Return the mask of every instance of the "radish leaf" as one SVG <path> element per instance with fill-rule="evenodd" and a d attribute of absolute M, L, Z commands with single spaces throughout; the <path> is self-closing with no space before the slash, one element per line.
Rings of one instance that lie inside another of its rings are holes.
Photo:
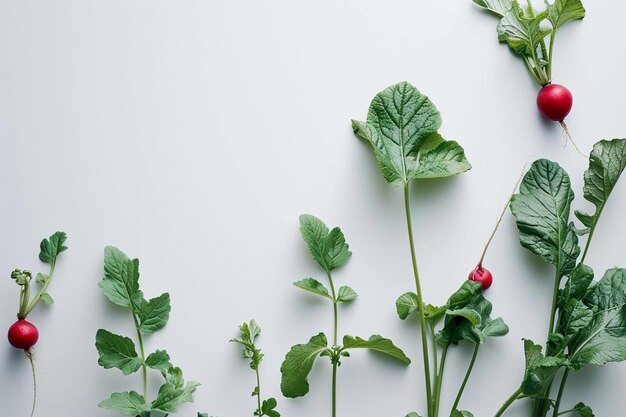
<path fill-rule="evenodd" d="M 328 343 L 326 337 L 322 332 L 317 335 L 310 338 L 309 343 L 294 345 L 287 354 L 282 364 L 280 369 L 282 377 L 281 380 L 281 391 L 283 395 L 289 398 L 293 398 L 303 396 L 307 394 L 309 390 L 309 385 L 307 379 L 309 373 L 317 357 L 324 352 L 328 351 Z"/>
<path fill-rule="evenodd" d="M 56 232 L 47 239 L 43 239 L 40 244 L 40 251 L 39 258 L 42 262 L 50 264 L 54 264 L 58 255 L 68 248 L 64 245 L 67 237 L 64 232 Z"/>
<path fill-rule="evenodd" d="M 542 394 L 551 382 L 558 369 L 563 365 L 563 360 L 559 358 L 545 356 L 541 353 L 542 347 L 533 343 L 532 341 L 525 339 L 524 346 L 526 361 L 524 378 L 521 387 L 522 393 L 527 396 L 532 397 Z"/>
<path fill-rule="evenodd" d="M 410 364 L 411 361 L 400 348 L 396 347 L 390 339 L 386 339 L 379 335 L 373 335 L 367 340 L 357 337 L 353 337 L 347 335 L 343 337 L 343 350 L 355 349 L 358 348 L 363 348 L 383 353 L 399 360 L 406 364 Z"/>
<path fill-rule="evenodd" d="M 144 398 L 141 395 L 134 391 L 127 392 L 113 393 L 110 398 L 101 402 L 98 406 L 101 408 L 112 410 L 126 416 L 136 416 L 150 410 L 146 403 Z"/>
<path fill-rule="evenodd" d="M 170 358 L 168 354 L 165 350 L 158 350 L 152 353 L 147 357 L 145 362 L 148 367 L 164 372 L 166 372 L 173 366 L 170 362 Z"/>
<path fill-rule="evenodd" d="M 505 13 L 511 9 L 512 5 L 512 0 L 473 0 L 476 4 L 484 8 L 498 16 L 503 17 Z"/>
<path fill-rule="evenodd" d="M 138 356 L 133 341 L 129 338 L 117 335 L 103 329 L 99 329 L 96 335 L 96 345 L 99 355 L 98 364 L 104 367 L 105 369 L 116 368 L 120 369 L 124 375 L 128 375 L 138 371 L 142 364 L 142 360 Z"/>
<path fill-rule="evenodd" d="M 104 278 L 98 285 L 108 299 L 115 304 L 125 307 L 131 307 L 134 299 L 141 295 L 138 282 L 139 276 L 139 262 L 137 259 L 131 260 L 128 256 L 118 249 L 108 245 L 105 249 L 104 270 Z"/>
<path fill-rule="evenodd" d="M 585 10 L 580 0 L 555 0 L 553 4 L 549 4 L 548 0 L 544 0 L 548 11 L 548 18 L 554 29 L 558 30 L 561 27 L 570 21 L 583 19 L 585 16 Z"/>
<path fill-rule="evenodd" d="M 339 228 L 335 228 L 329 231 L 328 227 L 319 219 L 311 215 L 300 215 L 300 228 L 301 234 L 306 243 L 313 258 L 328 272 L 345 264 L 352 254 L 348 249 L 348 245 L 343 234 Z"/>
<path fill-rule="evenodd" d="M 324 285 L 318 281 L 312 278 L 307 278 L 293 283 L 296 287 L 300 288 L 312 293 L 328 298 L 332 300 L 332 298 Z"/>
<path fill-rule="evenodd" d="M 170 297 L 168 293 L 165 293 L 160 296 L 147 301 L 142 298 L 137 301 L 137 314 L 140 325 L 139 328 L 143 334 L 151 334 L 163 328 L 167 323 L 171 309 L 170 302 Z"/>
<path fill-rule="evenodd" d="M 337 298 L 337 302 L 342 302 L 346 303 L 354 301 L 358 296 L 358 295 L 351 287 L 347 286 L 343 286 L 339 288 Z"/>

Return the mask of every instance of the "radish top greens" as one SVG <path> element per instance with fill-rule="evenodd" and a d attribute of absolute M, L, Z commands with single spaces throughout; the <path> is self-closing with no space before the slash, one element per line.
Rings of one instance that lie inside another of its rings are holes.
<path fill-rule="evenodd" d="M 478 5 L 484 8 L 499 18 L 500 22 L 497 27 L 498 39 L 502 42 L 506 42 L 513 52 L 522 58 L 534 79 L 539 85 L 544 86 L 550 83 L 552 79 L 552 66 L 555 40 L 558 30 L 570 21 L 583 19 L 585 15 L 585 10 L 580 0 L 556 0 L 552 3 L 545 0 L 545 9 L 540 11 L 534 8 L 529 0 L 523 6 L 516 0 L 472 0 Z"/>

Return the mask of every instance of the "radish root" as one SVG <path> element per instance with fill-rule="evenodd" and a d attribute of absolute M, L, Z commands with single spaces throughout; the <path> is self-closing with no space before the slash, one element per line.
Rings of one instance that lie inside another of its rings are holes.
<path fill-rule="evenodd" d="M 34 357 L 34 353 L 31 347 L 25 351 L 25 355 L 29 362 L 31 366 L 33 381 L 33 400 L 31 413 L 31 417 L 33 417 L 36 405 L 37 395 L 37 386 L 35 368 Z"/>
<path fill-rule="evenodd" d="M 589 157 L 583 153 L 579 148 L 573 139 L 570 133 L 567 125 L 564 120 L 563 120 L 559 122 L 563 130 L 564 134 L 566 138 L 566 144 L 568 139 L 569 140 L 579 154 L 587 159 Z"/>

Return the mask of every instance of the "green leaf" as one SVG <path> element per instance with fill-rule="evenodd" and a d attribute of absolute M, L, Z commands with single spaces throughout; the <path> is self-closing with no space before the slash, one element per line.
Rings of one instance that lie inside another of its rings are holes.
<path fill-rule="evenodd" d="M 307 278 L 293 283 L 296 287 L 303 289 L 310 292 L 327 298 L 332 300 L 332 298 L 324 285 L 315 279 L 311 278 Z"/>
<path fill-rule="evenodd" d="M 112 410 L 126 416 L 136 416 L 141 414 L 150 410 L 143 397 L 135 391 L 128 392 L 113 393 L 109 399 L 103 401 L 98 405 L 100 408 Z"/>
<path fill-rule="evenodd" d="M 441 125 L 441 116 L 433 103 L 413 86 L 406 81 L 389 87 L 376 95 L 370 105 L 366 122 L 352 121 L 353 130 L 356 136 L 369 142 L 372 146 L 376 159 L 385 179 L 391 184 L 398 185 L 419 178 L 448 177 L 468 170 L 472 167 L 466 159 L 462 148 L 455 142 L 446 142 L 439 136 L 434 136 Z"/>
<path fill-rule="evenodd" d="M 167 372 L 172 366 L 170 362 L 170 358 L 168 354 L 165 350 L 158 350 L 149 355 L 146 359 L 145 364 L 150 368 L 158 370 L 163 372 Z"/>
<path fill-rule="evenodd" d="M 415 412 L 411 412 L 409 413 L 404 417 L 421 417 L 420 415 Z"/>
<path fill-rule="evenodd" d="M 456 292 L 452 294 L 448 300 L 446 305 L 448 309 L 458 309 L 466 306 L 478 295 L 482 295 L 482 285 L 478 282 L 466 280 L 462 284 L 460 288 Z"/>
<path fill-rule="evenodd" d="M 580 0 L 555 0 L 552 5 L 548 0 L 544 0 L 548 11 L 548 18 L 552 25 L 555 31 L 568 22 L 574 20 L 582 20 L 585 16 L 585 10 Z"/>
<path fill-rule="evenodd" d="M 408 292 L 401 295 L 396 301 L 396 307 L 397 313 L 401 320 L 405 320 L 409 315 L 419 310 L 419 302 L 416 294 L 412 292 Z"/>
<path fill-rule="evenodd" d="M 447 310 L 445 314 L 451 316 L 461 317 L 467 320 L 470 324 L 475 326 L 481 323 L 481 318 L 480 313 L 473 309 L 469 308 L 463 308 L 456 310 Z"/>
<path fill-rule="evenodd" d="M 344 350 L 359 348 L 363 348 L 383 353 L 400 360 L 401 361 L 406 364 L 410 364 L 411 360 L 406 356 L 400 348 L 396 347 L 390 339 L 386 339 L 379 335 L 372 335 L 367 341 L 359 337 L 345 336 L 343 338 L 343 346 Z"/>
<path fill-rule="evenodd" d="M 498 16 L 503 17 L 505 13 L 511 9 L 512 5 L 511 6 L 512 0 L 473 0 L 476 4 L 484 8 Z"/>
<path fill-rule="evenodd" d="M 566 276 L 574 269 L 580 250 L 577 236 L 569 219 L 571 203 L 574 196 L 567 173 L 556 163 L 542 159 L 534 162 L 521 183 L 519 194 L 514 195 L 510 203 L 511 210 L 516 219 L 521 245 L 551 264 L 556 266 L 559 276 Z"/>
<path fill-rule="evenodd" d="M 67 248 L 64 244 L 67 238 L 66 234 L 63 232 L 56 232 L 47 239 L 43 239 L 40 244 L 40 251 L 39 258 L 42 262 L 50 264 L 54 264 L 58 255 L 67 249 Z"/>
<path fill-rule="evenodd" d="M 244 323 L 239 327 L 240 331 L 240 338 L 231 339 L 230 342 L 234 342 L 243 346 L 243 357 L 249 359 L 250 359 L 250 367 L 255 370 L 257 369 L 264 355 L 262 354 L 260 349 L 256 347 L 254 342 L 255 340 L 261 332 L 261 328 L 256 321 L 252 319 L 249 323 Z M 256 387 L 253 395 L 257 395 Z"/>
<path fill-rule="evenodd" d="M 458 410 L 454 409 L 450 416 L 451 417 L 474 417 L 473 414 L 468 411 L 462 410 Z"/>
<path fill-rule="evenodd" d="M 307 394 L 309 390 L 309 385 L 307 379 L 309 373 L 318 355 L 328 350 L 327 345 L 328 343 L 326 337 L 322 332 L 311 338 L 308 343 L 295 345 L 291 349 L 287 354 L 280 368 L 281 374 L 281 391 L 285 397 L 293 398 L 303 396 Z"/>
<path fill-rule="evenodd" d="M 581 402 L 580 402 L 575 405 L 573 409 L 578 413 L 580 417 L 595 417 L 594 413 L 590 407 Z"/>
<path fill-rule="evenodd" d="M 336 227 L 329 231 L 328 227 L 319 219 L 311 215 L 300 215 L 300 230 L 303 238 L 306 243 L 313 258 L 328 272 L 345 264 L 352 254 L 349 249 L 344 236 L 340 229 Z"/>
<path fill-rule="evenodd" d="M 99 355 L 98 364 L 106 369 L 117 368 L 121 370 L 125 376 L 137 371 L 142 366 L 142 360 L 138 356 L 133 341 L 129 338 L 114 334 L 103 329 L 98 329 L 96 336 L 96 345 Z"/>
<path fill-rule="evenodd" d="M 596 209 L 594 214 L 587 214 L 577 211 L 575 213 L 579 220 L 587 227 L 588 231 L 595 229 L 596 225 L 609 197 L 626 166 L 626 139 L 614 139 L 612 140 L 602 140 L 595 144 L 589 158 L 589 167 L 584 176 L 584 198 L 595 206 Z"/>
<path fill-rule="evenodd" d="M 506 42 L 511 49 L 517 54 L 529 57 L 531 57 L 541 41 L 551 32 L 545 28 L 542 28 L 541 23 L 547 16 L 547 12 L 545 11 L 538 14 L 534 17 L 525 16 L 523 11 L 516 1 L 512 1 L 510 10 L 506 11 L 497 28 L 498 37 L 501 42 Z"/>
<path fill-rule="evenodd" d="M 197 417 L 209 417 L 208 414 L 209 413 L 199 413 L 201 412 L 197 413 Z"/>
<path fill-rule="evenodd" d="M 338 302 L 342 302 L 346 303 L 354 301 L 358 296 L 358 295 L 351 287 L 347 286 L 343 286 L 339 288 L 337 299 Z"/>
<path fill-rule="evenodd" d="M 130 260 L 128 256 L 118 249 L 108 245 L 105 249 L 104 264 L 104 278 L 99 282 L 99 287 L 111 302 L 124 307 L 131 307 L 136 299 L 141 297 L 138 280 L 139 278 L 139 263 L 138 259 Z"/>
<path fill-rule="evenodd" d="M 136 302 L 137 315 L 139 320 L 139 330 L 144 334 L 151 334 L 159 330 L 165 326 L 169 318 L 169 314 L 171 310 L 170 301 L 170 297 L 168 293 L 165 293 L 160 296 L 147 301 L 141 299 Z"/>
<path fill-rule="evenodd" d="M 40 273 L 37 273 L 35 281 L 38 285 L 43 286 L 48 279 L 48 275 Z"/>
<path fill-rule="evenodd" d="M 272 398 L 267 399 L 262 402 L 261 410 L 262 414 L 260 415 L 264 415 L 270 417 L 280 417 L 280 413 L 274 409 L 277 407 L 277 403 L 276 399 Z M 255 415 L 259 415 L 256 413 L 255 411 Z"/>
<path fill-rule="evenodd" d="M 570 345 L 572 352 L 570 360 L 573 370 L 578 370 L 587 365 L 591 364 L 600 366 L 610 362 L 614 362 L 626 360 L 626 269 L 614 268 L 607 271 L 603 277 L 585 298 L 584 303 L 593 312 L 593 316 L 589 323 L 584 329 L 580 330 Z"/>
<path fill-rule="evenodd" d="M 579 264 L 572 272 L 569 277 L 563 290 L 559 292 L 558 302 L 560 318 L 559 319 L 559 331 L 565 338 L 566 343 L 582 329 L 590 323 L 593 316 L 591 309 L 584 304 L 583 301 L 592 283 L 594 275 L 593 270 L 584 264 Z"/>
<path fill-rule="evenodd" d="M 536 345 L 532 341 L 525 339 L 524 346 L 526 361 L 524 378 L 521 387 L 523 394 L 530 397 L 534 397 L 543 393 L 551 382 L 555 374 L 563 364 L 563 359 L 554 357 L 545 357 L 542 353 L 542 349 L 540 345 Z"/>
<path fill-rule="evenodd" d="M 171 413 L 176 412 L 179 406 L 183 403 L 193 401 L 193 394 L 200 384 L 190 380 L 184 387 L 180 387 L 171 382 L 167 382 L 160 387 L 157 397 L 151 406 L 152 410 L 160 411 L 166 413 Z"/>
<path fill-rule="evenodd" d="M 54 303 L 54 299 L 50 295 L 49 293 L 42 293 L 41 296 L 41 300 L 45 302 L 47 304 L 52 304 Z"/>

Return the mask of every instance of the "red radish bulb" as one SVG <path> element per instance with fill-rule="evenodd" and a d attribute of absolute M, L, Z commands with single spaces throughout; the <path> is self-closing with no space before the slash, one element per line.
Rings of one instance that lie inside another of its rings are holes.
<path fill-rule="evenodd" d="M 39 333 L 36 327 L 31 323 L 23 319 L 20 319 L 9 328 L 8 335 L 8 339 L 11 345 L 16 348 L 27 350 L 36 344 L 39 336 Z"/>
<path fill-rule="evenodd" d="M 541 113 L 550 120 L 562 122 L 571 110 L 573 103 L 573 97 L 570 91 L 564 86 L 557 84 L 548 84 L 540 90 L 537 96 L 537 106 Z"/>
<path fill-rule="evenodd" d="M 471 271 L 468 277 L 468 280 L 477 282 L 482 285 L 483 290 L 486 290 L 492 285 L 493 279 L 491 272 L 482 266 L 478 265 L 475 269 Z"/>

